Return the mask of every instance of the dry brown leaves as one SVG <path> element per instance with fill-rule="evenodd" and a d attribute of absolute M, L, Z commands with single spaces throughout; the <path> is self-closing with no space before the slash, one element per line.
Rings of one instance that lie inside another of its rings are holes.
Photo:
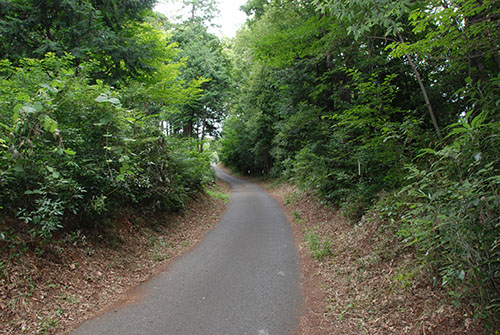
<path fill-rule="evenodd" d="M 304 311 L 299 321 L 298 334 L 441 334 L 484 334 L 478 321 L 474 321 L 467 306 L 454 307 L 448 294 L 442 289 L 432 286 L 432 279 L 418 264 L 410 249 L 404 247 L 388 232 L 381 229 L 382 223 L 375 218 L 363 218 L 359 224 L 352 225 L 336 211 L 321 204 L 313 195 L 301 192 L 288 184 L 275 187 L 265 183 L 261 185 L 269 190 L 282 206 L 292 224 L 301 259 L 302 287 L 305 302 Z M 313 229 L 321 237 L 332 242 L 330 248 L 332 254 L 319 261 L 312 259 L 305 235 Z"/>
<path fill-rule="evenodd" d="M 125 303 L 138 297 L 132 288 L 157 273 L 164 271 L 173 258 L 183 253 L 200 241 L 208 230 L 216 225 L 226 206 L 223 200 L 202 196 L 190 203 L 187 210 L 182 214 L 164 215 L 146 219 L 129 214 L 122 217 L 116 231 L 106 236 L 87 238 L 84 233 L 74 233 L 56 245 L 48 246 L 32 250 L 19 250 L 19 254 L 2 255 L 0 265 L 0 334 L 67 334 L 70 329 L 116 302 Z M 227 185 L 218 183 L 218 189 L 229 193 Z M 158 225 L 152 227 L 149 220 L 158 220 Z"/>

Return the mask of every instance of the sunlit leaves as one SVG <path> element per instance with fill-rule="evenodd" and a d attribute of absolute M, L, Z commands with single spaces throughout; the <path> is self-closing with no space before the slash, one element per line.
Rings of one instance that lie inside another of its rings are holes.
<path fill-rule="evenodd" d="M 199 20 L 190 19 L 176 26 L 173 32 L 172 40 L 177 42 L 181 51 L 178 56 L 179 61 L 183 62 L 184 66 L 179 69 L 180 76 L 184 81 L 197 84 L 188 94 L 192 97 L 191 101 L 186 101 L 183 106 L 179 107 L 169 120 L 173 126 L 182 130 L 184 136 L 203 139 L 208 134 L 218 136 L 218 123 L 221 122 L 226 112 L 225 108 L 227 101 L 228 88 L 230 84 L 229 61 L 223 50 L 223 45 L 218 37 L 208 32 L 208 28 Z"/>
<path fill-rule="evenodd" d="M 394 49 L 392 55 L 399 57 L 407 53 L 415 53 L 424 57 L 435 57 L 439 59 L 448 59 L 451 65 L 459 70 L 465 66 L 464 59 L 472 60 L 483 56 L 487 62 L 498 55 L 498 49 L 494 46 L 500 37 L 499 31 L 494 19 L 500 14 L 500 5 L 495 1 L 490 0 L 486 1 L 461 0 L 448 3 L 444 2 L 428 1 L 424 5 L 414 9 L 409 16 L 409 22 L 413 28 L 413 32 L 417 34 L 423 34 L 421 38 L 411 43 L 395 44 L 390 47 Z"/>
<path fill-rule="evenodd" d="M 318 9 L 325 13 L 331 14 L 344 22 L 348 23 L 347 31 L 357 39 L 369 32 L 375 26 L 383 27 L 385 36 L 394 36 L 403 30 L 403 17 L 408 14 L 415 5 L 415 1 L 405 0 L 401 1 L 385 0 L 313 0 Z"/>
<path fill-rule="evenodd" d="M 137 34 L 136 41 L 151 52 L 143 52 L 144 62 L 150 67 L 148 71 L 137 72 L 134 79 L 125 75 L 119 79 L 126 88 L 118 89 L 107 84 L 105 80 L 90 80 L 88 73 L 96 74 L 104 64 L 101 59 L 79 64 L 75 70 L 73 56 L 58 57 L 52 53 L 41 59 L 21 59 L 18 66 L 3 60 L 0 65 L 0 147 L 3 153 L 0 162 L 0 195 L 4 209 L 16 211 L 18 217 L 32 227 L 32 235 L 48 238 L 67 221 L 69 213 L 78 214 L 82 221 L 72 223 L 86 225 L 89 217 L 94 225 L 106 219 L 103 215 L 108 211 L 94 211 L 94 199 L 103 199 L 105 208 L 110 204 L 153 202 L 156 209 L 177 209 L 182 207 L 185 199 L 212 178 L 207 157 L 193 155 L 189 159 L 174 151 L 166 144 L 169 140 L 160 129 L 161 115 L 199 96 L 204 79 L 188 81 L 180 78 L 182 63 L 172 60 L 178 52 L 175 44 L 169 44 L 167 34 L 147 24 L 130 25 L 130 33 Z M 201 167 L 193 168 L 182 159 L 188 159 Z M 191 170 L 181 171 L 189 166 Z"/>

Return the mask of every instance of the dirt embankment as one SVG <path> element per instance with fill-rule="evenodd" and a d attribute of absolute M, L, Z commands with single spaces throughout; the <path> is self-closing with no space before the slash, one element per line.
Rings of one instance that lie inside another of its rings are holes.
<path fill-rule="evenodd" d="M 420 265 L 410 249 L 403 246 L 375 215 L 365 217 L 358 223 L 352 224 L 337 211 L 324 205 L 311 194 L 302 192 L 295 187 L 285 184 L 259 183 L 275 197 L 282 206 L 292 225 L 301 258 L 302 288 L 305 299 L 305 312 L 299 321 L 298 334 L 343 334 L 412 334 L 427 335 L 472 334 L 476 335 L 486 333 L 482 328 L 479 321 L 473 319 L 470 308 L 453 300 L 448 293 L 438 285 L 434 286 L 432 276 Z"/>
<path fill-rule="evenodd" d="M 81 231 L 65 234 L 58 242 L 43 246 L 27 247 L 22 250 L 3 249 L 0 261 L 0 334 L 67 334 L 70 329 L 114 303 L 127 303 L 140 298 L 140 293 L 132 288 L 159 272 L 165 270 L 172 259 L 188 250 L 204 237 L 205 233 L 217 224 L 226 206 L 223 194 L 230 193 L 226 184 L 218 183 L 209 193 L 192 201 L 182 214 L 159 215 L 151 217 L 146 214 L 127 213 L 122 216 L 114 229 L 92 236 Z"/>

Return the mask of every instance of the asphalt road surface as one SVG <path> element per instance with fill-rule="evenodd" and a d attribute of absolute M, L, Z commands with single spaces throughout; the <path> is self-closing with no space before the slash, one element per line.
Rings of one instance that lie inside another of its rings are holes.
<path fill-rule="evenodd" d="M 118 306 L 82 325 L 70 334 L 74 335 L 91 334 L 124 335 L 128 334 L 161 335 L 171 334 L 202 335 L 221 334 L 234 335 L 269 335 L 294 334 L 302 302 L 299 284 L 298 257 L 290 226 L 277 202 L 267 193 L 254 184 L 232 177 L 216 168 L 217 176 L 231 184 L 232 192 L 228 208 L 218 225 L 191 251 L 182 256 L 169 266 L 168 270 L 145 283 L 139 288 L 142 294 L 139 300 L 123 306 Z"/>

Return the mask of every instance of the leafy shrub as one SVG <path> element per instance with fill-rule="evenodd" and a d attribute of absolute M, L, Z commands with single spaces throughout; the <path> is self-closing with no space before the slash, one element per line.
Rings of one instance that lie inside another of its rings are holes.
<path fill-rule="evenodd" d="M 330 241 L 321 238 L 314 229 L 306 234 L 305 238 L 308 244 L 311 254 L 311 256 L 319 261 L 320 261 L 325 257 L 333 255 L 330 248 Z"/>
<path fill-rule="evenodd" d="M 396 207 L 390 209 L 391 217 L 397 211 L 400 216 L 398 233 L 408 245 L 412 245 L 419 251 L 421 259 L 436 271 L 436 276 L 441 279 L 441 285 L 453 288 L 457 286 L 468 288 L 463 295 L 476 299 L 478 313 L 482 314 L 488 311 L 493 315 L 499 311 L 498 298 L 500 294 L 500 193 L 500 168 L 499 164 L 500 150 L 500 122 L 486 122 L 486 111 L 474 117 L 469 114 L 458 123 L 452 126 L 450 134 L 454 139 L 450 144 L 437 151 L 428 149 L 424 151 L 429 157 L 430 169 L 423 169 L 413 165 L 408 168 L 407 185 L 399 192 Z"/>
<path fill-rule="evenodd" d="M 4 210 L 24 221 L 33 235 L 48 238 L 57 230 L 70 223 L 83 228 L 94 228 L 116 213 L 121 206 L 139 205 L 154 210 L 175 210 L 182 209 L 186 200 L 213 180 L 214 175 L 209 162 L 209 154 L 200 154 L 189 140 L 171 138 L 161 131 L 159 116 L 139 107 L 127 109 L 121 104 L 122 97 L 126 94 L 126 101 L 134 100 L 130 91 L 120 91 L 100 81 L 92 83 L 86 75 L 87 64 L 81 64 L 77 73 L 71 62 L 72 56 L 59 58 L 49 53 L 46 58 L 39 60 L 26 59 L 21 61 L 21 67 L 15 67 L 7 61 L 0 61 L 0 199 Z M 144 98 L 138 95 L 137 100 Z"/>

